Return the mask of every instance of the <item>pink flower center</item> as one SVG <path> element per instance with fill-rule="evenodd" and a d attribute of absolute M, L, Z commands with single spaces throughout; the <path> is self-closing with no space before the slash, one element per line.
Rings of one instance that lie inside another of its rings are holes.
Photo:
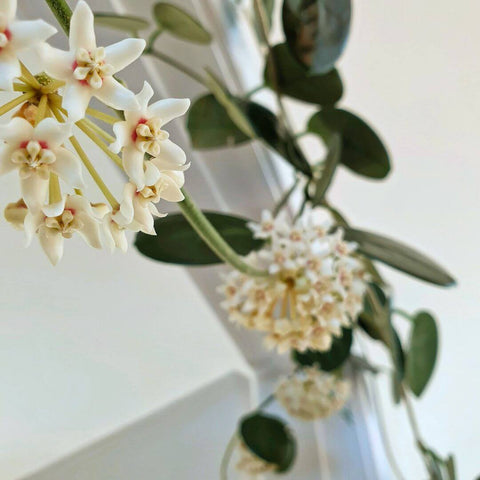
<path fill-rule="evenodd" d="M 78 81 L 81 85 L 88 86 L 88 82 L 85 78 L 84 80 L 78 80 Z M 75 71 L 78 66 L 78 62 L 75 60 L 72 65 L 72 71 Z"/>
<path fill-rule="evenodd" d="M 148 121 L 149 120 L 145 118 L 141 118 L 133 130 L 131 136 L 132 141 L 135 143 L 138 137 L 137 131 L 137 127 L 142 124 L 146 124 Z"/>
<path fill-rule="evenodd" d="M 48 146 L 47 142 L 43 141 L 38 141 L 38 143 L 42 149 L 46 150 L 47 148 L 48 150 Z M 30 141 L 31 140 L 26 140 L 20 144 L 20 148 L 25 149 L 29 143 Z"/>
<path fill-rule="evenodd" d="M 11 31 L 7 28 L 2 32 L 0 32 L 4 34 L 7 40 L 7 42 L 10 42 L 12 37 L 12 35 Z M 4 47 L 0 47 L 0 51 L 2 51 Z"/>

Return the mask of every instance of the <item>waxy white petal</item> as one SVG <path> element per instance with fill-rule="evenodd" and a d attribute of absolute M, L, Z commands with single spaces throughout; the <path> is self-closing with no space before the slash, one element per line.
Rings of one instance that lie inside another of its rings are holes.
<path fill-rule="evenodd" d="M 163 182 L 164 188 L 161 193 L 161 198 L 166 200 L 170 202 L 179 202 L 184 200 L 184 196 L 180 189 L 180 187 L 178 184 L 178 180 L 173 177 L 173 173 L 171 174 L 164 173 L 161 177 L 161 181 Z"/>
<path fill-rule="evenodd" d="M 123 151 L 123 166 L 126 172 L 129 177 L 137 187 L 137 190 L 141 190 L 145 185 L 144 160 L 144 153 L 140 152 L 135 146 L 126 146 Z"/>
<path fill-rule="evenodd" d="M 13 80 L 17 77 L 21 75 L 21 71 L 19 63 L 16 57 L 14 57 L 7 53 L 2 55 L 0 50 L 0 89 L 8 91 L 13 91 Z"/>
<path fill-rule="evenodd" d="M 139 105 L 140 109 L 143 113 L 147 113 L 147 108 L 150 101 L 154 94 L 154 92 L 151 86 L 148 82 L 145 81 L 142 90 L 136 95 Z"/>
<path fill-rule="evenodd" d="M 47 200 L 47 196 L 49 187 L 49 179 L 44 179 L 34 172 L 32 174 L 24 178 L 20 178 L 20 185 L 22 196 L 28 208 L 34 212 L 41 210 Z"/>
<path fill-rule="evenodd" d="M 124 218 L 127 224 L 131 223 L 134 216 L 133 199 L 136 193 L 136 185 L 130 182 L 125 185 L 123 195 L 123 199 L 120 206 L 120 213 Z"/>
<path fill-rule="evenodd" d="M 148 110 L 151 116 L 159 118 L 161 120 L 162 126 L 168 123 L 172 120 L 185 114 L 190 106 L 190 99 L 163 99 L 151 105 Z"/>
<path fill-rule="evenodd" d="M 34 128 L 28 121 L 23 118 L 15 117 L 9 123 L 0 125 L 0 138 L 12 146 L 18 148 L 22 142 L 29 140 L 33 137 Z"/>
<path fill-rule="evenodd" d="M 17 8 L 17 0 L 1 0 L 0 3 L 0 13 L 4 15 L 8 23 L 10 23 L 15 17 L 16 12 Z"/>
<path fill-rule="evenodd" d="M 139 39 L 128 38 L 109 46 L 105 47 L 106 63 L 110 64 L 114 70 L 115 74 L 139 58 L 145 48 L 146 44 L 145 40 Z"/>
<path fill-rule="evenodd" d="M 33 139 L 46 142 L 50 150 L 54 150 L 59 146 L 66 142 L 72 133 L 72 128 L 71 124 L 65 123 L 60 123 L 53 118 L 49 117 L 42 120 L 35 128 Z"/>
<path fill-rule="evenodd" d="M 40 226 L 38 234 L 39 240 L 41 245 L 43 249 L 50 261 L 54 266 L 60 261 L 63 256 L 64 246 L 64 239 L 62 235 L 59 231 L 51 229 L 45 226 Z"/>
<path fill-rule="evenodd" d="M 131 138 L 132 133 L 128 122 L 124 121 L 120 121 L 113 125 L 113 130 L 116 137 L 116 141 L 109 146 L 110 150 L 115 153 L 120 152 L 121 148 L 127 145 L 132 141 Z"/>
<path fill-rule="evenodd" d="M 89 246 L 99 249 L 102 247 L 100 235 L 100 229 L 99 224 L 95 218 L 91 215 L 85 212 L 80 212 L 76 214 L 83 224 L 82 228 L 77 231 L 82 236 Z"/>
<path fill-rule="evenodd" d="M 65 208 L 67 197 L 66 195 L 63 195 L 61 199 L 58 202 L 46 205 L 42 208 L 42 211 L 46 217 L 56 217 L 62 214 Z"/>
<path fill-rule="evenodd" d="M 43 222 L 44 216 L 42 212 L 34 212 L 29 211 L 26 216 L 24 221 L 25 239 L 25 245 L 28 247 L 31 243 L 39 227 Z"/>
<path fill-rule="evenodd" d="M 184 151 L 177 145 L 170 140 L 168 139 L 161 142 L 161 150 L 158 158 L 167 162 L 182 165 L 186 163 L 186 155 Z"/>
<path fill-rule="evenodd" d="M 0 147 L 0 175 L 4 175 L 17 168 L 17 165 L 11 161 L 12 154 L 16 149 L 16 147 L 6 144 L 2 144 Z"/>
<path fill-rule="evenodd" d="M 73 76 L 73 70 L 74 54 L 52 47 L 47 44 L 40 44 L 37 48 L 41 63 L 46 73 L 54 78 L 65 81 L 71 80 Z"/>
<path fill-rule="evenodd" d="M 100 101 L 113 108 L 121 110 L 126 110 L 138 108 L 138 103 L 133 93 L 113 78 L 112 77 L 108 77 L 103 80 L 101 88 L 93 91 L 93 93 Z"/>
<path fill-rule="evenodd" d="M 18 51 L 38 44 L 46 40 L 57 32 L 58 30 L 43 20 L 39 19 L 38 20 L 26 21 L 16 21 L 10 24 L 9 26 L 12 36 L 10 43 L 11 48 Z"/>
<path fill-rule="evenodd" d="M 55 162 L 50 165 L 50 169 L 69 185 L 74 188 L 84 188 L 84 184 L 82 174 L 81 164 L 78 158 L 75 154 L 63 147 L 58 147 L 55 152 L 56 158 Z"/>
<path fill-rule="evenodd" d="M 76 82 L 74 83 L 68 84 L 65 90 L 63 101 L 63 107 L 68 111 L 68 121 L 75 122 L 81 119 L 85 116 L 85 112 L 91 99 L 93 90 L 88 86 Z"/>
<path fill-rule="evenodd" d="M 94 16 L 92 11 L 86 2 L 82 0 L 80 0 L 77 4 L 72 16 L 70 24 L 70 29 L 69 40 L 70 50 L 74 51 L 80 48 L 92 51 L 96 46 L 96 41 L 94 27 Z"/>

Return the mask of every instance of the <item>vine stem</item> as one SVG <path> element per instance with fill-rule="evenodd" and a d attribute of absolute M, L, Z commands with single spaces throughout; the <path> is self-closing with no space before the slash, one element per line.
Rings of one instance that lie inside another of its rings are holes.
<path fill-rule="evenodd" d="M 246 263 L 241 256 L 239 256 L 221 236 L 202 212 L 198 208 L 190 198 L 186 191 L 182 189 L 185 199 L 178 204 L 183 215 L 197 233 L 218 257 L 239 271 L 247 275 L 255 277 L 265 277 L 269 276 L 269 272 L 264 270 L 259 270 Z"/>
<path fill-rule="evenodd" d="M 231 438 L 227 446 L 221 461 L 220 470 L 220 480 L 228 480 L 228 471 L 229 463 L 238 441 L 238 437 L 236 431 Z"/>
<path fill-rule="evenodd" d="M 179 62 L 175 59 L 157 50 L 152 46 L 148 46 L 145 50 L 143 54 L 146 55 L 150 55 L 180 71 L 198 83 L 208 88 L 208 84 L 207 83 L 202 76 L 192 69 L 183 64 Z"/>

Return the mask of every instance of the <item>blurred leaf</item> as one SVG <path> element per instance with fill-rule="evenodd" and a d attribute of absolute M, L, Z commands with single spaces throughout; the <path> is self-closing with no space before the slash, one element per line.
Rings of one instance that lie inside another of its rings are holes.
<path fill-rule="evenodd" d="M 206 149 L 222 147 L 228 147 L 244 143 L 251 139 L 240 131 L 233 122 L 225 109 L 217 100 L 212 93 L 194 101 L 189 111 L 187 123 L 187 128 L 189 132 L 192 144 L 195 149 Z"/>
<path fill-rule="evenodd" d="M 320 205 L 325 196 L 326 193 L 331 184 L 341 157 L 341 137 L 337 134 L 333 134 L 331 139 L 329 142 L 329 150 L 325 161 L 318 179 L 315 183 L 315 192 L 311 199 L 312 205 L 315 206 Z"/>
<path fill-rule="evenodd" d="M 284 423 L 279 418 L 261 413 L 255 413 L 245 417 L 240 421 L 239 432 L 241 438 L 247 447 L 258 457 L 269 463 L 277 465 L 277 472 L 284 472 L 288 470 L 293 463 L 296 453 L 296 443 L 294 438 Z"/>
<path fill-rule="evenodd" d="M 332 132 L 339 133 L 342 137 L 342 155 L 341 160 L 342 164 L 358 174 L 371 178 L 378 179 L 382 179 L 386 177 L 390 170 L 390 164 L 389 155 L 381 140 L 373 130 L 361 119 L 355 115 L 347 111 L 339 109 L 326 109 L 313 115 L 310 120 L 308 126 L 308 130 L 321 136 L 327 141 Z"/>
<path fill-rule="evenodd" d="M 181 39 L 200 44 L 209 44 L 212 39 L 210 33 L 195 19 L 191 15 L 175 5 L 165 2 L 160 2 L 154 5 L 153 14 L 158 25 L 161 29 L 169 31 L 173 35 Z"/>
<path fill-rule="evenodd" d="M 406 360 L 406 382 L 414 394 L 418 397 L 422 394 L 431 377 L 435 366 L 438 348 L 438 333 L 435 320 L 428 312 L 420 312 L 412 319 L 413 327 L 411 333 L 409 348 Z"/>
<path fill-rule="evenodd" d="M 268 28 L 269 32 L 272 25 L 272 20 L 276 0 L 262 0 L 267 16 Z M 255 25 L 255 29 L 258 37 L 260 41 L 264 42 L 264 37 L 262 24 L 257 14 L 256 14 L 254 19 Z M 256 13 L 256 8 L 254 12 Z"/>
<path fill-rule="evenodd" d="M 273 57 L 275 61 L 275 69 L 279 90 L 283 94 L 299 100 L 324 106 L 332 106 L 343 96 L 343 87 L 341 79 L 338 72 L 334 69 L 322 75 L 312 75 L 308 73 L 307 69 L 296 60 L 290 52 L 286 44 L 280 44 L 273 47 Z M 266 85 L 275 90 L 275 80 L 273 76 L 272 57 L 268 55 L 264 75 Z"/>
<path fill-rule="evenodd" d="M 229 117 L 242 133 L 251 138 L 255 138 L 255 133 L 250 122 L 243 109 L 240 107 L 237 99 L 231 95 L 227 89 L 219 79 L 208 69 L 206 69 L 208 87 L 217 100 L 225 109 Z"/>
<path fill-rule="evenodd" d="M 135 245 L 140 252 L 149 258 L 163 262 L 184 265 L 211 265 L 223 262 L 209 248 L 181 214 L 170 214 L 166 217 L 155 221 L 155 228 L 157 236 L 148 235 L 141 232 L 137 234 Z M 230 246 L 240 255 L 245 255 L 261 247 L 262 242 L 253 238 L 252 232 L 247 226 L 248 220 L 239 217 L 212 212 L 204 212 L 208 219 Z"/>
<path fill-rule="evenodd" d="M 220 104 L 214 95 L 208 95 L 195 100 L 189 112 L 187 124 L 191 139 L 194 148 L 203 149 L 232 146 L 244 143 L 251 139 L 241 131 L 234 122 L 224 106 Z M 238 109 L 250 125 L 253 137 L 262 139 L 289 162 L 294 168 L 309 176 L 312 174 L 310 165 L 296 145 L 293 139 L 285 133 L 281 134 L 276 116 L 271 111 L 260 105 L 253 102 L 233 98 L 229 101 L 234 101 Z"/>
<path fill-rule="evenodd" d="M 149 27 L 149 22 L 142 18 L 134 16 L 124 15 L 117 15 L 108 13 L 94 12 L 95 24 L 98 26 L 102 26 L 111 28 L 132 33 L 140 31 L 145 29 Z"/>
<path fill-rule="evenodd" d="M 448 480 L 456 480 L 456 473 L 455 460 L 453 455 L 449 455 L 445 464 L 448 476 Z"/>
<path fill-rule="evenodd" d="M 294 351 L 292 353 L 293 360 L 298 364 L 304 366 L 310 366 L 317 364 L 321 370 L 328 371 L 332 371 L 340 367 L 346 361 L 349 356 L 353 340 L 352 329 L 350 328 L 342 328 L 343 335 L 340 337 L 334 337 L 330 351 L 323 352 L 311 350 L 308 350 L 304 352 Z"/>
<path fill-rule="evenodd" d="M 448 272 L 432 260 L 416 250 L 392 239 L 373 233 L 355 229 L 345 228 L 345 239 L 359 244 L 359 252 L 371 258 L 382 262 L 392 267 L 411 275 L 431 283 L 442 286 L 451 286 L 455 284 L 455 281 Z"/>
<path fill-rule="evenodd" d="M 315 73 L 323 74 L 331 70 L 344 49 L 349 32 L 351 16 L 351 0 L 284 0 L 283 13 L 283 26 L 289 48 L 296 59 Z"/>

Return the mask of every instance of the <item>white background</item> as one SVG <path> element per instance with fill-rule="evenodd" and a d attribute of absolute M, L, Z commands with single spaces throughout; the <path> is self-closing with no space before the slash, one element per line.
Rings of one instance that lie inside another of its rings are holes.
<path fill-rule="evenodd" d="M 478 168 L 479 137 L 476 132 L 478 123 L 480 71 L 478 53 L 480 34 L 476 24 L 480 11 L 479 2 L 436 0 L 392 2 L 372 0 L 355 3 L 353 30 L 347 50 L 340 63 L 347 90 L 343 105 L 357 112 L 376 126 L 392 152 L 394 171 L 387 183 L 367 182 L 344 171 L 337 176 L 331 198 L 355 225 L 390 234 L 428 252 L 450 269 L 459 281 L 458 288 L 446 291 L 426 285 L 391 271 L 384 271 L 396 290 L 397 305 L 411 311 L 424 307 L 437 312 L 441 327 L 441 355 L 436 375 L 417 408 L 423 434 L 440 453 L 456 452 L 460 479 L 472 479 L 480 470 L 477 452 L 480 424 L 477 408 L 479 356 L 477 342 L 480 331 L 477 303 L 480 276 Z M 183 269 L 160 266 L 140 257 L 134 250 L 124 256 L 92 251 L 77 241 L 68 242 L 66 258 L 53 270 L 36 246 L 24 251 L 19 232 L 12 231 L 3 219 L 0 223 L 1 268 L 0 309 L 0 477 L 12 479 L 151 410 L 232 369 L 245 366 Z M 404 412 L 387 406 L 387 418 L 396 453 L 408 479 L 425 477 L 413 447 Z M 19 197 L 11 177 L 1 179 L 0 201 L 3 205 Z M 383 405 L 391 405 L 389 383 L 384 383 Z"/>

